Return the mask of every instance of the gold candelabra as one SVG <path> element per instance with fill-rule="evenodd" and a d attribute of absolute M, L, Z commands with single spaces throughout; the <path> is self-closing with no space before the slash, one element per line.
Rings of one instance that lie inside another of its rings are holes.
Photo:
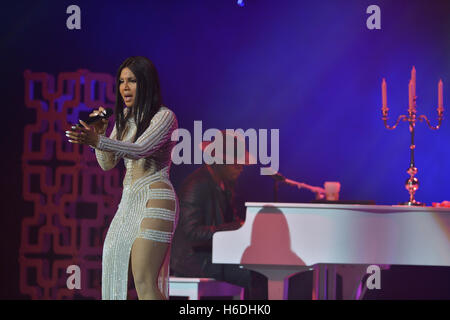
<path fill-rule="evenodd" d="M 382 84 L 382 119 L 386 128 L 392 130 L 396 128 L 400 121 L 407 122 L 409 123 L 409 130 L 411 135 L 410 150 L 410 164 L 407 170 L 409 177 L 406 181 L 405 186 L 409 193 L 409 201 L 401 203 L 402 205 L 415 206 L 423 206 L 426 204 L 415 201 L 415 193 L 419 187 L 419 182 L 415 175 L 417 174 L 418 170 L 416 166 L 414 157 L 415 145 L 414 139 L 415 135 L 415 126 L 417 121 L 421 122 L 425 121 L 430 129 L 437 130 L 440 128 L 443 117 L 443 83 L 441 79 L 438 84 L 438 106 L 437 110 L 438 114 L 438 123 L 436 126 L 432 126 L 428 118 L 424 115 L 417 116 L 416 101 L 417 98 L 416 93 L 416 71 L 414 65 L 411 72 L 411 78 L 409 82 L 409 100 L 408 115 L 400 115 L 393 126 L 388 125 L 387 121 L 388 119 L 387 94 L 387 86 L 386 81 L 383 77 Z"/>

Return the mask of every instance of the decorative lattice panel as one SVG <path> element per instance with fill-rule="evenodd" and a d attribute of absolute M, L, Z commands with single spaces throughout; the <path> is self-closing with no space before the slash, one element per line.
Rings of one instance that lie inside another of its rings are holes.
<path fill-rule="evenodd" d="M 93 150 L 89 147 L 68 143 L 64 132 L 81 118 L 86 117 L 93 109 L 101 106 L 113 108 L 115 99 L 114 76 L 102 73 L 92 73 L 86 70 L 58 73 L 57 82 L 51 74 L 31 72 L 27 70 L 24 74 L 25 84 L 25 105 L 34 111 L 34 121 L 24 127 L 24 145 L 22 159 L 23 185 L 23 200 L 32 202 L 33 212 L 22 212 L 21 238 L 19 259 L 20 271 L 20 292 L 34 299 L 99 299 L 101 295 L 101 260 L 102 246 L 108 227 L 120 201 L 122 187 L 123 165 L 109 171 L 103 171 L 97 164 Z M 66 284 L 68 278 L 67 269 L 70 265 L 78 265 L 81 271 L 81 289 L 69 289 Z M 113 127 L 110 123 L 108 134 Z"/>

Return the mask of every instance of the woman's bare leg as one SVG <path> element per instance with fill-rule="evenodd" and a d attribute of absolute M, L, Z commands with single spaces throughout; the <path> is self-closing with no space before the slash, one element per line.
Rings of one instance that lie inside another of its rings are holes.
<path fill-rule="evenodd" d="M 170 248 L 170 243 L 141 238 L 137 238 L 132 246 L 131 255 L 131 264 L 134 281 L 139 300 L 157 300 L 166 298 L 159 288 L 158 283 L 158 278 L 167 253 Z M 141 225 L 141 230 L 151 230 L 167 232 L 172 232 L 174 222 L 157 218 L 143 218 Z M 147 203 L 147 208 L 165 208 L 175 212 L 175 201 L 164 199 L 150 199 Z M 151 185 L 150 188 L 167 189 L 171 189 L 165 182 L 156 182 Z"/>

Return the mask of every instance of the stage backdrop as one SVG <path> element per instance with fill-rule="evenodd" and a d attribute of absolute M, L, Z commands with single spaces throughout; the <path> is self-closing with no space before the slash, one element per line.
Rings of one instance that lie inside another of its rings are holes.
<path fill-rule="evenodd" d="M 244 7 L 232 0 L 206 1 L 76 1 L 17 1 L 2 10 L 2 21 L 6 27 L 1 29 L 3 102 L 2 213 L 2 270 L 2 298 L 46 299 L 99 298 L 102 245 L 107 228 L 120 200 L 123 166 L 106 172 L 100 169 L 90 148 L 70 145 L 63 134 L 69 125 L 99 106 L 113 107 L 115 91 L 114 78 L 118 66 L 127 56 L 144 55 L 154 61 L 160 75 L 164 103 L 174 111 L 181 127 L 193 133 L 194 121 L 201 120 L 203 129 L 279 129 L 279 171 L 290 179 L 318 186 L 327 181 L 340 181 L 341 199 L 359 201 L 371 200 L 379 204 L 396 204 L 409 198 L 404 186 L 409 164 L 409 132 L 405 122 L 392 132 L 384 128 L 381 118 L 381 80 L 386 77 L 390 123 L 407 111 L 409 74 L 414 65 L 417 72 L 417 110 L 435 122 L 439 79 L 444 83 L 444 107 L 450 110 L 450 2 L 445 0 L 373 1 L 243 1 Z M 429 205 L 450 199 L 447 183 L 450 179 L 450 123 L 445 110 L 441 130 L 431 131 L 422 122 L 416 125 L 416 162 L 420 186 L 415 198 Z M 449 297 L 449 272 L 441 268 L 405 268 L 396 277 L 386 276 L 389 281 L 382 291 L 372 294 L 383 298 L 432 297 Z M 244 170 L 237 187 L 240 201 L 273 201 L 273 179 L 260 175 L 260 164 Z M 280 185 L 278 200 L 284 202 L 309 202 L 315 198 L 311 192 Z M 366 25 L 368 5 L 377 4 L 381 10 L 381 30 L 369 30 Z M 81 290 L 69 290 L 66 285 L 69 265 L 80 266 L 82 274 Z M 80 8 L 81 29 L 68 29 L 66 9 L 74 3 Z M 197 165 L 172 166 L 172 179 L 176 187 Z"/>

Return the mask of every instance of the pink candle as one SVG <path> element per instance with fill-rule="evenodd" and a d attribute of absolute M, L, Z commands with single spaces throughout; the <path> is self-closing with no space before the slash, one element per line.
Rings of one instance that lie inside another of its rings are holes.
<path fill-rule="evenodd" d="M 441 78 L 438 84 L 438 110 L 442 110 L 443 112 L 443 83 Z"/>
<path fill-rule="evenodd" d="M 412 111 L 414 109 L 413 96 L 413 84 L 411 79 L 409 82 L 409 106 L 408 111 Z"/>
<path fill-rule="evenodd" d="M 382 84 L 382 109 L 383 111 L 387 109 L 387 88 L 385 79 L 383 77 Z"/>
<path fill-rule="evenodd" d="M 416 97 L 416 70 L 414 66 L 413 67 L 411 73 L 412 89 L 412 91 L 413 99 L 417 98 Z"/>

